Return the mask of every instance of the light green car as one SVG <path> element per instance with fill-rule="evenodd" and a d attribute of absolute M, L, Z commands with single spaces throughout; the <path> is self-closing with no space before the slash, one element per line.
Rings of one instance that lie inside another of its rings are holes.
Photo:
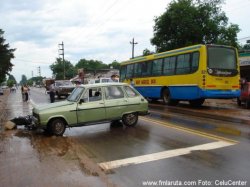
<path fill-rule="evenodd" d="M 122 83 L 102 83 L 98 84 L 92 84 L 77 86 L 65 101 L 58 102 L 36 107 L 33 108 L 33 116 L 36 127 L 44 129 L 50 133 L 59 136 L 63 135 L 66 127 L 73 127 L 94 124 L 99 124 L 105 122 L 115 122 L 122 120 L 123 124 L 127 126 L 135 126 L 137 123 L 139 115 L 144 115 L 148 114 L 148 103 L 146 99 L 130 85 Z"/>

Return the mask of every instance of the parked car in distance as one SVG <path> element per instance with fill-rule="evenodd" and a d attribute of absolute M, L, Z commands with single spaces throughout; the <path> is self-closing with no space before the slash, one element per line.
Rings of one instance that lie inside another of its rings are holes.
<path fill-rule="evenodd" d="M 63 135 L 66 127 L 72 127 L 83 126 L 91 124 L 99 124 L 105 122 L 111 122 L 113 123 L 122 120 L 123 124 L 127 126 L 135 126 L 137 123 L 139 115 L 144 115 L 148 114 L 148 103 L 146 99 L 130 85 L 123 83 L 100 83 L 98 84 L 91 84 L 81 85 L 75 88 L 74 90 L 65 101 L 57 102 L 42 106 L 37 106 L 33 108 L 33 114 L 36 127 L 44 129 L 57 136 Z"/>
<path fill-rule="evenodd" d="M 240 107 L 242 103 L 244 103 L 246 108 L 248 108 L 249 110 L 250 106 L 250 82 L 243 82 L 241 85 L 241 94 L 239 98 L 237 98 L 237 103 Z"/>
<path fill-rule="evenodd" d="M 54 85 L 55 83 L 55 93 L 59 99 L 60 98 L 62 97 L 60 96 L 66 96 L 66 97 L 75 89 L 75 85 L 69 80 L 55 80 Z"/>

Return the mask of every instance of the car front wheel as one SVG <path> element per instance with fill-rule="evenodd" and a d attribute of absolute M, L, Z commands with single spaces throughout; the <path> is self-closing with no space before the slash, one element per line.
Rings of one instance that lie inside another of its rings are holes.
<path fill-rule="evenodd" d="M 58 136 L 62 136 L 64 134 L 66 127 L 65 121 L 61 119 L 55 119 L 51 122 L 50 127 L 49 129 L 53 135 Z"/>
<path fill-rule="evenodd" d="M 122 117 L 122 121 L 124 124 L 125 125 L 129 127 L 135 126 L 137 124 L 138 118 L 138 114 L 136 113 L 129 113 L 131 114 L 126 114 Z"/>

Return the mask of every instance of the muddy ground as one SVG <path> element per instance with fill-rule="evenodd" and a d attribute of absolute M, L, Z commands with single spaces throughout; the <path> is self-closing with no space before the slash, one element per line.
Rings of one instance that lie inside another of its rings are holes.
<path fill-rule="evenodd" d="M 4 123 L 8 120 L 21 115 L 29 114 L 31 110 L 31 104 L 28 102 L 23 102 L 19 93 L 12 93 L 6 92 L 6 95 L 0 97 L 0 173 L 0 186 L 5 187 L 16 186 L 20 187 L 25 186 L 76 186 L 99 186 L 118 186 L 110 181 L 108 177 L 108 173 L 103 172 L 100 167 L 87 156 L 84 146 L 79 146 L 79 143 L 71 137 L 58 137 L 46 135 L 42 130 L 38 131 L 31 131 L 22 127 L 12 130 L 4 131 Z"/>

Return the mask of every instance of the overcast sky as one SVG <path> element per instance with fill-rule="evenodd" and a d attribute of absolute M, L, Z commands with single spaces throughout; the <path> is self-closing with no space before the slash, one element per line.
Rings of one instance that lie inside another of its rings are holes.
<path fill-rule="evenodd" d="M 131 58 L 131 47 L 130 42 L 134 36 L 136 44 L 135 49 L 135 56 L 141 55 L 143 50 L 147 48 L 154 51 L 154 47 L 149 43 L 153 35 L 154 17 L 162 15 L 171 0 L 0 0 L 0 28 L 5 31 L 4 36 L 11 48 L 16 48 L 15 55 L 16 58 L 12 61 L 14 65 L 12 73 L 19 82 L 21 79 L 21 75 L 24 74 L 29 78 L 33 75 L 38 77 L 38 67 L 41 67 L 41 76 L 51 77 L 52 73 L 49 67 L 59 55 L 58 51 L 59 47 L 58 44 L 64 42 L 65 58 L 75 65 L 81 58 L 99 60 L 107 64 L 116 60 L 120 62 Z M 250 4 L 250 0 L 226 0 L 223 9 L 229 19 L 229 23 L 238 24 L 241 30 L 238 36 L 239 41 L 243 43 L 250 38 L 249 10 Z"/>

